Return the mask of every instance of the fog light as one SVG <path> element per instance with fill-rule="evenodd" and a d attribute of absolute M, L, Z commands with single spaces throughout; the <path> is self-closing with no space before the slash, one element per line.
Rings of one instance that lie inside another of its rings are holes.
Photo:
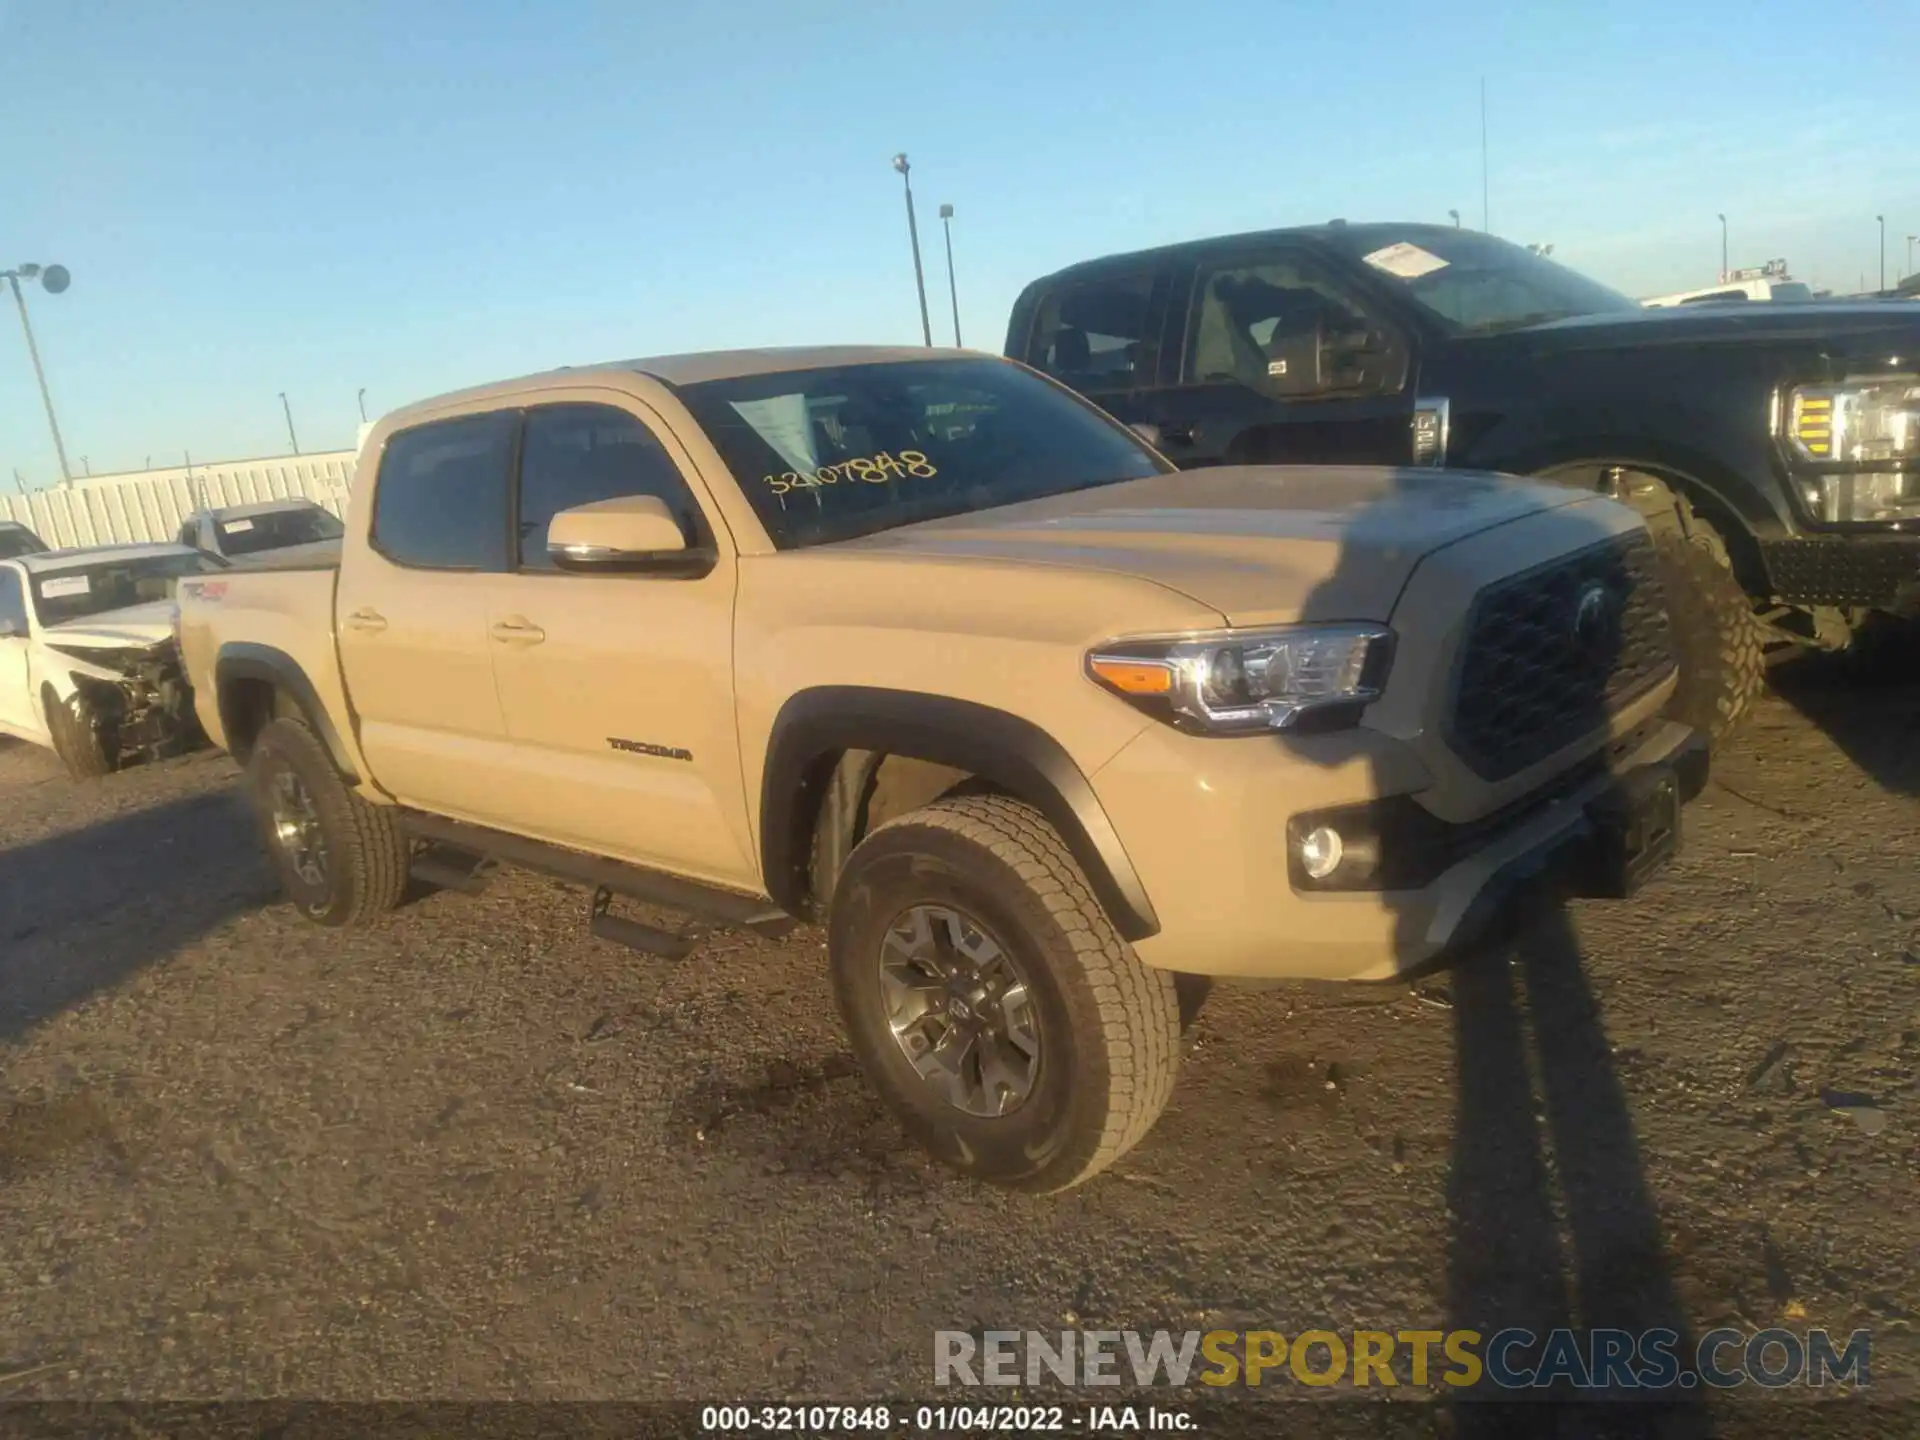
<path fill-rule="evenodd" d="M 1325 880 L 1339 867 L 1344 855 L 1344 845 L 1339 833 L 1330 827 L 1320 826 L 1306 833 L 1298 842 L 1300 861 L 1307 876 L 1316 881 Z"/>

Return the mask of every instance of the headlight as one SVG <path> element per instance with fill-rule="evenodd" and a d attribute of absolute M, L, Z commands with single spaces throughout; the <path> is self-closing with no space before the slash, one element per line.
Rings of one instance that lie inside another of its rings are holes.
<path fill-rule="evenodd" d="M 1820 519 L 1836 522 L 1887 522 L 1920 517 L 1920 377 L 1892 376 L 1869 381 L 1850 381 L 1844 385 L 1802 387 L 1792 391 L 1787 419 L 1789 440 L 1796 455 L 1822 465 L 1845 465 L 1848 471 L 1804 476 L 1799 483 L 1808 506 Z"/>
<path fill-rule="evenodd" d="M 1391 631 L 1372 625 L 1329 625 L 1218 632 L 1183 637 L 1116 640 L 1088 654 L 1088 673 L 1099 685 L 1182 729 L 1209 734 L 1241 734 L 1273 729 L 1329 729 L 1353 724 L 1366 704 L 1379 697 L 1391 658 Z"/>

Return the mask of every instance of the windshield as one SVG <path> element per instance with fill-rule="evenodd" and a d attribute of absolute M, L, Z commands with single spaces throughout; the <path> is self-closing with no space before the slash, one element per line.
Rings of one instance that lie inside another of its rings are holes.
<path fill-rule="evenodd" d="M 339 540 L 345 528 L 331 513 L 317 506 L 310 506 L 216 520 L 219 549 L 228 556 L 245 555 L 293 546 Z"/>
<path fill-rule="evenodd" d="M 1384 277 L 1401 285 L 1416 302 L 1461 334 L 1479 334 L 1593 314 L 1641 311 L 1639 302 L 1525 248 L 1475 231 L 1409 226 L 1403 233 L 1386 226 L 1364 226 L 1333 234 L 1332 243 L 1350 251 Z"/>
<path fill-rule="evenodd" d="M 35 573 L 32 578 L 35 608 L 41 626 L 48 627 L 146 603 L 170 600 L 179 577 L 203 572 L 207 567 L 200 556 L 189 554 L 167 554 L 68 567 L 53 571 Z"/>
<path fill-rule="evenodd" d="M 803 370 L 682 386 L 680 394 L 719 450 L 778 548 L 789 549 L 841 540 L 910 523 L 1164 473 L 1170 468 L 1123 428 L 1064 391 L 1013 364 L 987 359 L 942 359 Z"/>

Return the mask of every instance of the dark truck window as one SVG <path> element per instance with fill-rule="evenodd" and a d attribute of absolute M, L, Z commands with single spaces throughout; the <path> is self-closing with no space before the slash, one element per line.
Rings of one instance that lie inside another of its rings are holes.
<path fill-rule="evenodd" d="M 214 520 L 220 552 L 232 556 L 255 554 L 295 546 L 339 540 L 345 531 L 342 523 L 322 507 L 314 506 L 218 519 Z"/>
<path fill-rule="evenodd" d="M 520 412 L 505 410 L 429 423 L 394 433 L 386 442 L 378 473 L 370 540 L 375 550 L 397 564 L 409 567 L 497 572 L 508 570 L 507 503 L 510 457 Z"/>
<path fill-rule="evenodd" d="M 57 570 L 35 571 L 31 577 L 35 610 L 42 628 L 172 598 L 180 577 L 207 572 L 210 562 L 198 554 L 169 553 L 65 566 Z"/>
<path fill-rule="evenodd" d="M 1147 335 L 1154 278 L 1147 272 L 1069 284 L 1047 295 L 1039 308 L 1027 358 L 1029 363 L 1082 393 L 1131 389 L 1151 384 L 1154 348 Z"/>
<path fill-rule="evenodd" d="M 1299 255 L 1274 255 L 1257 262 L 1204 269 L 1198 277 L 1187 380 L 1199 383 L 1235 382 L 1288 397 L 1397 391 L 1405 380 L 1406 352 L 1397 335 L 1319 267 Z"/>
<path fill-rule="evenodd" d="M 1489 333 L 1591 314 L 1641 312 L 1641 303 L 1523 247 L 1478 232 L 1438 227 L 1355 225 L 1329 232 L 1327 241 L 1367 266 L 1386 283 L 1400 285 L 1415 302 L 1461 334 Z"/>
<path fill-rule="evenodd" d="M 1017 367 L 999 361 L 971 359 L 898 362 L 786 372 L 682 386 L 680 393 L 721 454 L 779 549 L 788 549 L 835 541 L 945 515 L 964 513 L 1166 472 L 1171 469 L 1127 431 L 1075 397 Z"/>
<path fill-rule="evenodd" d="M 30 530 L 16 525 L 0 526 L 0 560 L 40 552 L 46 548 Z"/>
<path fill-rule="evenodd" d="M 710 542 L 698 504 L 675 463 L 646 425 L 630 413 L 611 406 L 571 403 L 538 407 L 528 411 L 523 439 L 518 508 L 519 562 L 522 569 L 557 569 L 547 549 L 547 532 L 554 514 L 575 506 L 626 496 L 649 495 L 663 499 L 679 520 L 690 548 Z"/>

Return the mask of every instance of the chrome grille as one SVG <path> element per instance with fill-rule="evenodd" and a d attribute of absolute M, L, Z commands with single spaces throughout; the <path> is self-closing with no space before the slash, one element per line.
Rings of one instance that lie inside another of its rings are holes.
<path fill-rule="evenodd" d="M 1476 596 L 1463 641 L 1445 739 L 1479 777 L 1494 782 L 1513 775 L 1605 727 L 1610 716 L 1660 682 L 1674 664 L 1670 623 L 1657 557 L 1647 531 L 1637 530 L 1495 583 Z"/>

